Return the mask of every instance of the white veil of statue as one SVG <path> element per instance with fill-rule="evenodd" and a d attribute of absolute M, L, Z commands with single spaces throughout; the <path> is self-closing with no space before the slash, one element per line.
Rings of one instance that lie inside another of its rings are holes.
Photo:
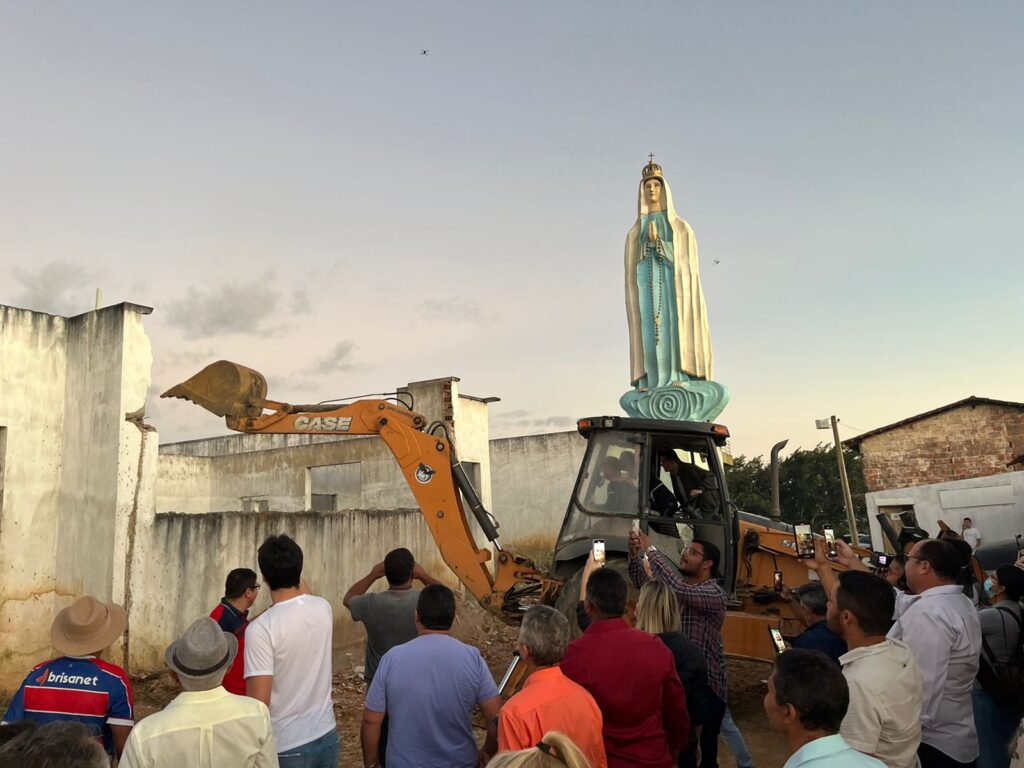
<path fill-rule="evenodd" d="M 670 188 L 663 178 L 661 167 L 654 163 L 652 157 L 652 162 L 645 166 L 640 184 L 637 221 L 628 233 L 625 248 L 625 289 L 630 348 L 631 380 L 634 386 L 643 381 L 649 372 L 644 352 L 643 329 L 637 278 L 637 270 L 642 242 L 641 225 L 644 216 L 650 213 L 643 186 L 648 179 L 655 178 L 662 182 L 662 209 L 667 215 L 668 224 L 671 228 L 674 254 L 675 299 L 678 310 L 676 317 L 677 332 L 670 335 L 678 346 L 676 358 L 681 372 L 692 378 L 712 380 L 712 352 L 705 301 L 700 281 L 697 246 L 693 231 L 686 221 L 676 214 Z"/>

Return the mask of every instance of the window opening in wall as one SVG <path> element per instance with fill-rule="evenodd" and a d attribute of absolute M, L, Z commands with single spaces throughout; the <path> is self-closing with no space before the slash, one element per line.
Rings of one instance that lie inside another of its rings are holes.
<path fill-rule="evenodd" d="M 256 497 L 242 497 L 242 511 L 248 513 L 265 513 L 269 512 L 269 499 Z"/>
<path fill-rule="evenodd" d="M 309 467 L 309 510 L 321 512 L 327 512 L 351 509 L 358 509 L 362 507 L 362 464 L 358 462 L 313 467 Z"/>

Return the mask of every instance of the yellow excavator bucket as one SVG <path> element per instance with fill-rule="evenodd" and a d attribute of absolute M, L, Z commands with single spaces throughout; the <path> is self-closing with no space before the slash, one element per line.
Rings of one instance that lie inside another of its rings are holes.
<path fill-rule="evenodd" d="M 219 416 L 238 419 L 247 416 L 257 416 L 261 413 L 267 393 L 267 382 L 263 375 L 253 369 L 225 360 L 220 360 L 209 365 L 187 380 L 164 392 L 161 397 L 181 398 L 192 402 Z"/>

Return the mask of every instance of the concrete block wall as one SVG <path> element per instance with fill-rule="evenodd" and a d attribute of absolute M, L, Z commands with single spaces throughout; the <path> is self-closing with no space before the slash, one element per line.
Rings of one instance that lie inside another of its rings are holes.
<path fill-rule="evenodd" d="M 982 404 L 962 407 L 926 418 L 864 439 L 860 446 L 867 488 L 871 492 L 987 476 L 1014 471 L 1017 467 L 1006 466 L 1014 456 L 1024 453 L 1024 410 L 1008 406 Z"/>
<path fill-rule="evenodd" d="M 503 546 L 543 562 L 551 555 L 586 448 L 586 440 L 574 431 L 493 440 L 490 444 L 491 485 L 493 511 L 501 525 L 499 530 Z"/>
<path fill-rule="evenodd" d="M 329 600 L 334 610 L 335 669 L 347 662 L 346 650 L 352 652 L 352 664 L 362 665 L 360 650 L 365 636 L 361 626 L 352 621 L 342 603 L 343 594 L 392 548 L 407 546 L 430 573 L 454 587 L 459 583 L 440 558 L 432 537 L 417 509 L 382 511 L 363 510 L 332 513 L 294 512 L 251 513 L 221 512 L 201 514 L 158 513 L 140 522 L 140 537 L 136 543 L 133 581 L 135 596 L 131 618 L 129 667 L 133 673 L 162 669 L 164 648 L 196 619 L 209 613 L 222 597 L 225 575 L 235 567 L 249 567 L 258 572 L 256 557 L 258 545 L 270 534 L 287 533 L 297 541 L 304 551 L 304 575 L 313 592 Z M 264 611 L 269 603 L 269 594 L 263 589 L 251 615 Z M 383 579 L 375 588 L 384 588 Z"/>
<path fill-rule="evenodd" d="M 5 433 L 0 502 L 0 664 L 0 690 L 18 684 L 28 669 L 50 653 L 49 627 L 56 612 L 87 591 L 103 600 L 125 601 L 132 515 L 137 511 L 138 491 L 149 481 L 143 445 L 148 445 L 155 460 L 155 440 L 124 416 L 144 407 L 152 352 L 141 322 L 150 309 L 123 303 L 69 319 L 0 305 L 0 425 Z"/>

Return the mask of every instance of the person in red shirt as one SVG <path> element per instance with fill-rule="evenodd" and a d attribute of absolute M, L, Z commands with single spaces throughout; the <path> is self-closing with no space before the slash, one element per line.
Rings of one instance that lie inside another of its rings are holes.
<path fill-rule="evenodd" d="M 536 747 L 547 732 L 558 732 L 568 737 L 585 755 L 591 768 L 606 768 L 607 763 L 602 734 L 602 714 L 592 696 L 582 687 L 565 676 L 557 665 L 565 653 L 568 642 L 569 626 L 565 616 L 549 606 L 534 606 L 524 615 L 519 634 L 518 651 L 526 672 L 526 681 L 519 693 L 511 697 L 501 709 L 498 726 L 499 753 Z"/>
<path fill-rule="evenodd" d="M 246 685 L 244 675 L 244 639 L 249 610 L 256 600 L 260 586 L 255 572 L 247 568 L 236 568 L 229 572 L 226 580 L 224 596 L 210 614 L 210 618 L 214 619 L 224 632 L 231 633 L 237 638 L 239 646 L 238 653 L 231 667 L 225 676 L 222 685 L 228 692 L 238 695 L 246 696 Z"/>
<path fill-rule="evenodd" d="M 626 611 L 628 586 L 624 578 L 612 569 L 601 568 L 590 575 L 585 588 L 584 608 L 592 623 L 582 635 L 570 644 L 559 667 L 565 676 L 582 686 L 593 696 L 603 714 L 603 735 L 609 768 L 674 768 L 679 753 L 688 740 L 690 725 L 683 686 L 676 671 L 673 655 L 658 637 L 630 627 L 623 617 Z"/>

